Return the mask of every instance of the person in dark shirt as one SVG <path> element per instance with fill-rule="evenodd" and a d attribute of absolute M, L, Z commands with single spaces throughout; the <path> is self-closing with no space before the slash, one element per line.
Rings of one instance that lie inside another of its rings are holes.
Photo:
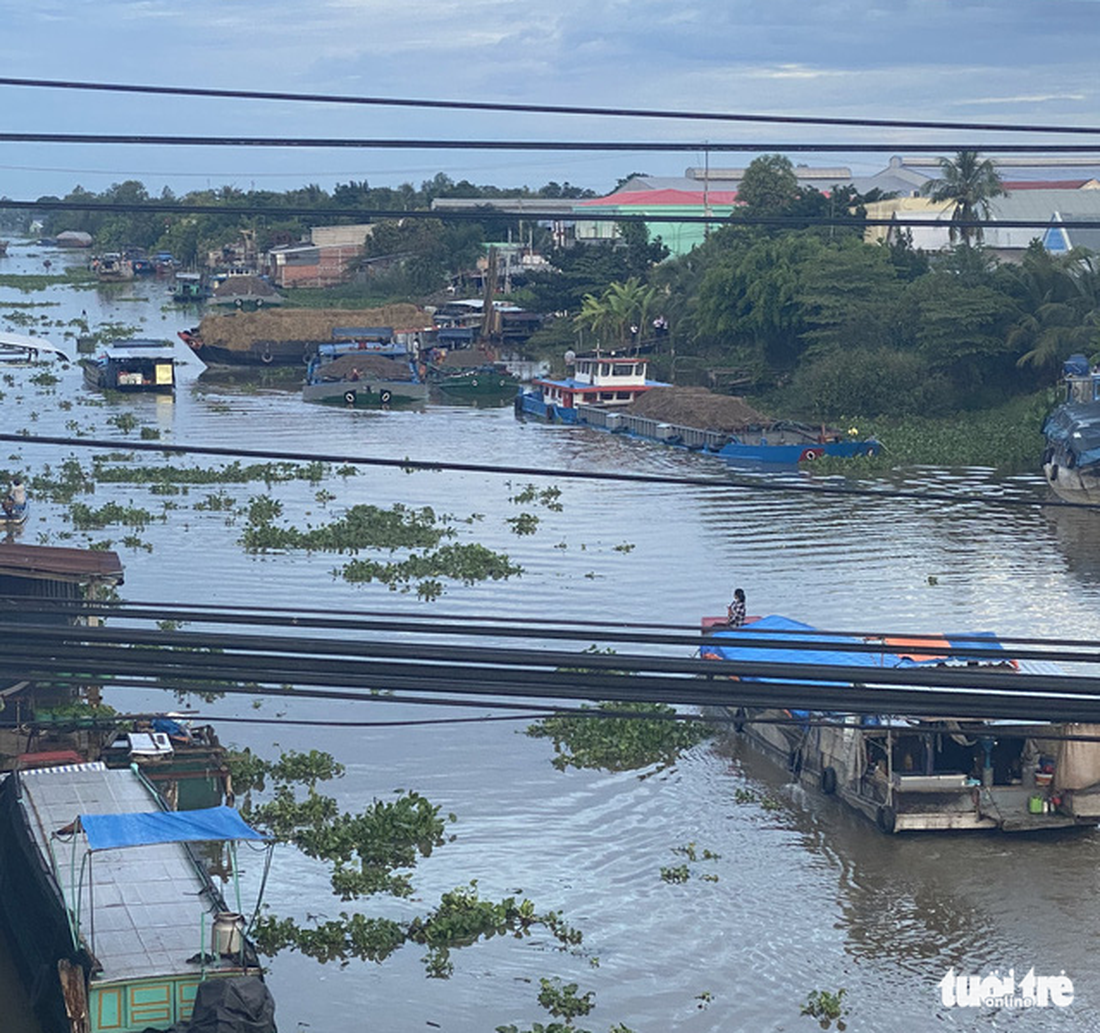
<path fill-rule="evenodd" d="M 737 587 L 734 592 L 734 597 L 727 610 L 727 622 L 730 627 L 740 627 L 745 623 L 746 615 L 746 607 L 745 594 L 742 588 Z"/>

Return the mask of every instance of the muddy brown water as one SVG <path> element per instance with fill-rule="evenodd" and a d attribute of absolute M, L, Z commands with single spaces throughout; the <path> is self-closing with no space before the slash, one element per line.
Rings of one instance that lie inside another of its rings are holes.
<path fill-rule="evenodd" d="M 327 748 L 349 769 L 333 790 L 349 809 L 412 788 L 458 816 L 453 840 L 417 866 L 415 899 L 364 904 L 363 911 L 401 918 L 424 912 L 442 892 L 474 880 L 484 896 L 528 895 L 540 909 L 558 909 L 586 934 L 581 955 L 564 953 L 546 936 L 500 937 L 454 953 L 455 972 L 449 980 L 427 979 L 417 946 L 407 946 L 383 964 L 325 965 L 290 954 L 272 959 L 269 976 L 281 1030 L 481 1033 L 502 1024 L 551 1021 L 536 1002 L 540 978 L 557 976 L 595 993 L 596 1009 L 581 1024 L 596 1031 L 621 1022 L 638 1032 L 816 1029 L 798 1010 L 810 991 L 846 988 L 850 1030 L 1100 1029 L 1099 833 L 1019 838 L 985 835 L 886 837 L 835 803 L 787 784 L 786 774 L 736 740 L 714 740 L 692 750 L 671 770 L 641 774 L 554 770 L 548 742 L 523 736 L 524 721 L 421 725 L 401 723 L 456 716 L 449 707 L 264 700 L 259 709 L 233 697 L 202 708 L 228 740 L 272 756 L 281 749 Z M 22 541 L 73 545 L 111 537 L 126 566 L 126 599 L 364 610 L 616 620 L 695 627 L 701 614 L 721 612 L 736 584 L 746 588 L 750 613 L 780 613 L 824 627 L 908 632 L 994 630 L 1006 635 L 1100 638 L 1100 522 L 1036 509 L 788 494 L 734 488 L 716 460 L 589 431 L 519 422 L 510 410 L 433 405 L 420 412 L 355 412 L 305 405 L 293 383 L 210 377 L 180 344 L 180 387 L 175 399 L 131 398 L 104 406 L 84 389 L 75 366 L 51 389 L 31 384 L 29 371 L 12 370 L 0 406 L 5 430 L 127 439 L 108 419 L 129 412 L 170 442 L 535 467 L 563 492 L 561 513 L 508 501 L 533 477 L 373 469 L 315 484 L 224 486 L 241 503 L 264 492 L 280 499 L 289 522 L 316 524 L 354 502 L 404 503 L 479 520 L 460 526 L 460 540 L 479 540 L 523 565 L 523 577 L 471 586 L 451 585 L 435 604 L 374 585 L 351 586 L 331 575 L 339 559 L 321 554 L 248 556 L 238 544 L 241 518 L 192 508 L 208 490 L 161 497 L 135 485 L 100 485 L 89 503 L 180 507 L 136 534 L 146 547 L 122 545 L 120 528 L 70 537 L 65 508 L 38 500 Z M 198 320 L 169 306 L 152 285 L 136 283 L 119 294 L 58 289 L 27 295 L 0 288 L 0 325 L 7 301 L 58 301 L 32 314 L 141 322 L 145 335 L 170 335 Z M 937 984 L 951 970 L 984 977 L 994 970 L 1070 976 L 1076 997 L 1069 1007 L 948 1007 Z M 332 898 L 322 867 L 282 848 L 277 854 L 266 900 L 279 915 L 331 917 L 349 906 Z M 1024 497 L 1044 491 L 1037 474 L 999 480 L 990 470 L 926 468 L 866 486 Z M 570 481 L 560 475 L 574 469 L 716 476 L 714 487 Z M 7 467 L 31 473 L 70 454 L 91 461 L 81 448 L 6 445 Z M 694 865 L 688 883 L 670 885 L 659 876 L 688 842 L 720 856 Z M 107 700 L 120 709 L 173 705 L 155 692 L 114 689 Z M 15 248 L 0 271 L 36 271 L 45 252 Z M 526 509 L 540 516 L 535 535 L 517 537 L 505 521 Z M 736 801 L 739 788 L 777 800 L 777 810 Z M 258 863 L 247 858 L 246 891 L 256 887 Z M 287 719 L 332 721 L 327 729 L 286 724 Z M 489 698 L 474 715 L 500 713 Z M 319 486 L 336 496 L 319 503 Z"/>

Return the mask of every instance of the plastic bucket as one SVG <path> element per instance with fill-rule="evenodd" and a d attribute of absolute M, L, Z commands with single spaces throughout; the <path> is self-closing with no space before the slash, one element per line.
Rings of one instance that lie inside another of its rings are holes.
<path fill-rule="evenodd" d="M 1028 812 L 1031 814 L 1042 814 L 1044 810 L 1044 804 L 1043 797 L 1038 794 L 1033 794 L 1028 799 Z"/>

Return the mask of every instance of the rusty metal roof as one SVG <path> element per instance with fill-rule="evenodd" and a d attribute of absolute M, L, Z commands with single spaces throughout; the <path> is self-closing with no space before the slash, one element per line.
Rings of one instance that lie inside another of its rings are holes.
<path fill-rule="evenodd" d="M 107 581 L 123 583 L 123 568 L 117 553 L 110 551 L 28 545 L 13 543 L 0 543 L 0 576 L 9 576 L 85 583 Z"/>

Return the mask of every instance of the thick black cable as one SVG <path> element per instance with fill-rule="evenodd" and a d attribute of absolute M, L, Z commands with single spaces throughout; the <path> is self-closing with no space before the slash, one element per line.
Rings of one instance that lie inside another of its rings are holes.
<path fill-rule="evenodd" d="M 586 106 L 359 96 L 334 94 L 114 83 L 15 77 L 0 77 L 0 85 L 20 87 L 210 98 L 287 101 L 291 102 L 438 109 L 642 118 L 877 128 L 927 128 L 931 129 L 1059 134 L 1100 134 L 1100 128 L 1084 126 L 1053 126 L 1049 124 L 958 122 L 837 117 L 821 117 Z"/>
<path fill-rule="evenodd" d="M 434 613 L 430 616 L 404 615 L 376 611 L 336 617 L 325 611 L 306 612 L 284 609 L 274 612 L 181 604 L 40 600 L 16 595 L 0 597 L 0 633 L 16 634 L 26 615 L 105 618 L 148 621 L 174 619 L 189 623 L 323 630 L 385 634 L 515 638 L 544 640 L 591 641 L 595 631 L 602 642 L 628 643 L 633 646 L 678 645 L 704 650 L 707 645 L 814 651 L 833 648 L 843 652 L 898 655 L 897 640 L 905 640 L 905 654 L 929 653 L 937 656 L 997 660 L 1045 660 L 1100 664 L 1100 645 L 1096 641 L 998 637 L 993 644 L 985 633 L 951 633 L 951 643 L 942 634 L 887 631 L 842 631 L 823 629 L 790 629 L 781 640 L 763 629 L 756 634 L 751 623 L 738 631 L 736 638 L 701 636 L 701 628 L 583 622 L 581 627 L 570 626 L 573 622 L 514 618 L 499 625 L 492 616 Z M 4 614 L 19 614 L 19 624 L 2 623 Z"/>
<path fill-rule="evenodd" d="M 0 433 L 0 442 L 41 445 L 45 444 L 116 451 L 141 451 L 280 461 L 357 465 L 394 468 L 410 471 L 436 472 L 440 471 L 482 473 L 500 475 L 684 486 L 767 492 L 787 492 L 867 498 L 894 499 L 1014 507 L 1042 507 L 1096 510 L 1098 506 L 1045 498 L 1013 498 L 897 490 L 881 491 L 835 485 L 805 484 L 767 480 L 735 480 L 730 477 L 693 477 L 613 471 L 549 470 L 539 467 L 507 466 L 496 464 L 390 459 L 331 453 L 264 450 L 235 447 L 189 445 L 22 434 Z"/>
<path fill-rule="evenodd" d="M 891 153 L 902 152 L 936 154 L 953 153 L 959 149 L 959 143 L 842 143 L 774 141 L 611 141 L 555 140 L 400 138 L 206 136 L 132 133 L 84 133 L 9 131 L 0 133 L 0 143 L 51 143 L 75 145 L 112 145 L 174 147 L 226 147 L 302 149 L 422 150 L 669 153 L 728 152 L 751 153 Z M 981 144 L 982 153 L 1096 155 L 1096 147 L 1077 144 L 1016 144 Z"/>
<path fill-rule="evenodd" d="M 478 650 L 454 646 L 425 660 L 407 649 L 403 660 L 397 643 L 373 657 L 370 643 L 354 658 L 325 641 L 280 641 L 278 654 L 255 657 L 239 651 L 215 653 L 178 648 L 118 648 L 119 634 L 103 628 L 44 628 L 25 626 L 19 642 L 0 642 L 0 671 L 36 682 L 62 679 L 70 683 L 114 675 L 157 678 L 189 685 L 205 681 L 220 692 L 307 699 L 313 690 L 263 688 L 263 684 L 322 686 L 328 698 L 364 699 L 361 692 L 335 691 L 334 685 L 368 690 L 423 691 L 467 695 L 659 702 L 687 705 L 765 706 L 871 714 L 952 715 L 956 717 L 1100 721 L 1100 680 L 1060 675 L 1029 675 L 963 667 L 892 669 L 759 662 L 589 655 L 580 658 L 586 668 L 552 666 L 578 663 L 577 654 L 525 650 L 509 663 L 498 653 L 475 663 Z M 78 637 L 90 644 L 70 645 Z M 233 638 L 234 649 L 244 645 Z"/>

